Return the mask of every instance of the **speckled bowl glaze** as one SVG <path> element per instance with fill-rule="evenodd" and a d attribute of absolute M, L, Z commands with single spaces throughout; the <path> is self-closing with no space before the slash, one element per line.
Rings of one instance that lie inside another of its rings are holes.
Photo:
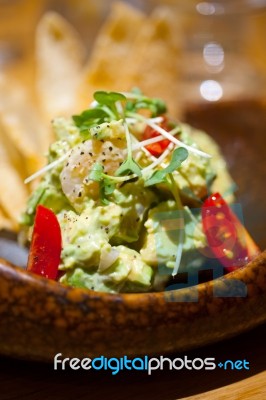
<path fill-rule="evenodd" d="M 266 252 L 262 252 L 257 258 L 244 267 L 225 276 L 196 286 L 173 291 L 157 293 L 113 295 L 66 287 L 54 282 L 33 275 L 4 261 L 0 261 L 0 354 L 38 360 L 51 361 L 56 353 L 61 353 L 66 357 L 80 357 L 139 355 L 181 351 L 227 338 L 254 327 L 266 321 Z M 193 108 L 187 113 L 187 119 L 196 126 L 206 128 L 223 147 L 232 173 L 239 186 L 240 201 L 243 207 L 246 224 L 261 248 L 265 248 L 265 195 L 262 195 L 265 177 L 265 167 L 266 115 L 264 106 L 246 102 L 242 104 L 224 104 L 213 107 Z M 230 291 L 235 288 L 233 295 Z"/>

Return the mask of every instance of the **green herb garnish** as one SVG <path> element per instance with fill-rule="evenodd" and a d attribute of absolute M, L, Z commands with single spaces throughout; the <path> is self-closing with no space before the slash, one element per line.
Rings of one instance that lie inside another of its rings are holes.
<path fill-rule="evenodd" d="M 131 93 L 125 94 L 117 92 L 97 91 L 94 94 L 94 98 L 97 103 L 93 108 L 86 110 L 79 115 L 75 115 L 72 117 L 76 126 L 80 129 L 81 133 L 87 132 L 92 127 L 100 124 L 104 122 L 109 122 L 113 120 L 117 120 L 128 117 L 130 112 L 135 113 L 142 109 L 145 109 L 150 111 L 152 117 L 164 114 L 167 110 L 165 102 L 163 100 L 154 98 L 149 98 L 141 94 L 140 90 L 134 89 Z M 121 116 L 121 111 L 117 106 L 118 101 L 123 103 L 123 112 Z"/>
<path fill-rule="evenodd" d="M 117 107 L 116 103 L 119 101 L 126 101 L 126 97 L 122 94 L 117 92 L 96 91 L 94 94 L 94 98 L 97 102 L 98 104 L 96 107 L 101 109 L 107 113 L 108 113 L 112 120 L 117 119 L 115 120 L 121 119 L 121 115 Z"/>
<path fill-rule="evenodd" d="M 133 112 L 137 112 L 142 109 L 146 109 L 151 111 L 151 113 L 152 117 L 156 117 L 156 116 L 164 114 L 167 112 L 167 108 L 165 103 L 162 99 L 152 98 L 147 97 L 143 95 L 141 91 L 137 88 L 134 88 L 131 93 L 125 93 L 129 100 L 127 102 L 125 108 L 126 111 Z"/>
<path fill-rule="evenodd" d="M 155 171 L 149 179 L 145 182 L 145 186 L 149 186 L 157 184 L 163 182 L 167 181 L 166 180 L 167 175 L 172 173 L 173 172 L 181 166 L 182 162 L 186 160 L 188 156 L 188 152 L 185 148 L 181 147 L 174 150 L 171 160 L 168 166 L 165 168 L 161 170 Z"/>
<path fill-rule="evenodd" d="M 112 106 L 118 101 L 123 101 L 127 100 L 125 96 L 121 93 L 117 92 L 96 91 L 94 94 L 94 98 L 98 103 L 103 105 Z"/>
<path fill-rule="evenodd" d="M 93 109 L 90 109 L 86 110 L 82 113 L 79 115 L 75 115 L 72 117 L 75 124 L 80 130 L 82 132 L 88 131 L 88 129 L 95 125 L 97 125 L 103 123 L 108 116 L 108 114 L 105 110 L 97 108 Z"/>
<path fill-rule="evenodd" d="M 89 175 L 89 179 L 90 179 L 99 183 L 99 195 L 100 199 L 103 204 L 109 204 L 109 202 L 107 198 L 107 196 L 111 195 L 115 189 L 115 184 L 110 177 L 103 172 L 104 170 L 103 166 L 99 163 L 95 163 Z"/>
<path fill-rule="evenodd" d="M 119 176 L 130 173 L 135 174 L 138 176 L 141 176 L 141 169 L 132 156 L 132 147 L 130 135 L 128 127 L 126 123 L 124 124 L 126 137 L 127 145 L 127 158 L 121 165 L 116 172 L 116 176 Z"/>

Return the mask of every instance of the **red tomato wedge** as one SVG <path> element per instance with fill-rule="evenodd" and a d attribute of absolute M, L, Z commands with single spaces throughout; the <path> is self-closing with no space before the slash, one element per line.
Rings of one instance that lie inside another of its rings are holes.
<path fill-rule="evenodd" d="M 202 219 L 203 229 L 206 236 L 210 248 L 215 257 L 218 259 L 228 272 L 243 266 L 249 261 L 259 254 L 260 250 L 254 242 L 250 235 L 226 202 L 218 192 L 208 197 L 205 201 L 202 207 Z"/>
<path fill-rule="evenodd" d="M 164 139 L 160 141 L 146 146 L 145 146 L 148 151 L 155 157 L 159 157 L 168 146 L 171 142 L 167 139 Z M 144 140 L 160 136 L 160 133 L 158 132 L 154 129 L 148 126 L 147 126 L 144 132 L 143 136 L 143 140 Z M 167 120 L 165 117 L 162 122 L 158 125 L 160 126 L 164 129 L 168 131 L 170 130 L 168 126 Z"/>
<path fill-rule="evenodd" d="M 31 272 L 53 280 L 57 279 L 58 273 L 58 269 L 60 262 L 62 244 L 61 231 L 56 215 L 49 209 L 39 204 L 36 211 L 35 221 L 30 249 L 28 261 L 27 270 Z"/>

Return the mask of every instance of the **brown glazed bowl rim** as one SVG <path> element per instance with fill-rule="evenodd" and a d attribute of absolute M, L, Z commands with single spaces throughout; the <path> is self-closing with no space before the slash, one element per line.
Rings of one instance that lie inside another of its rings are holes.
<path fill-rule="evenodd" d="M 259 253 L 254 259 L 246 264 L 246 265 L 224 275 L 193 286 L 184 287 L 177 290 L 172 290 L 153 292 L 127 293 L 109 293 L 65 285 L 59 282 L 48 279 L 27 271 L 20 267 L 12 265 L 10 262 L 0 258 L 0 278 L 2 274 L 8 275 L 13 279 L 27 284 L 38 290 L 45 290 L 56 295 L 61 295 L 66 293 L 70 293 L 70 297 L 75 303 L 77 298 L 82 299 L 101 299 L 108 302 L 112 301 L 116 302 L 121 300 L 125 302 L 133 303 L 141 300 L 142 307 L 146 302 L 149 302 L 152 297 L 165 300 L 171 302 L 190 303 L 190 300 L 182 301 L 182 297 L 196 292 L 202 295 L 208 288 L 212 290 L 217 285 L 222 282 L 230 280 L 237 280 L 247 284 L 248 282 L 247 276 L 249 271 L 253 270 L 256 271 L 260 265 L 265 263 L 265 270 L 266 268 L 266 250 Z M 266 292 L 266 281 L 265 283 L 265 294 Z"/>
<path fill-rule="evenodd" d="M 222 277 L 193 286 L 167 292 L 116 294 L 91 291 L 86 289 L 69 287 L 32 274 L 18 267 L 14 267 L 4 260 L 0 260 L 0 354 L 27 359 L 46 361 L 52 361 L 55 355 L 60 352 L 66 357 L 97 357 L 103 355 L 113 357 L 159 354 L 188 350 L 226 339 L 248 330 L 266 321 L 265 307 L 266 303 L 266 250 L 245 266 Z M 234 279 L 242 282 L 247 290 L 246 295 L 232 297 L 214 296 L 214 289 L 226 291 Z"/>
<path fill-rule="evenodd" d="M 266 262 L 266 250 L 259 253 L 252 261 L 250 261 L 245 265 L 220 277 L 192 286 L 183 287 L 177 290 L 173 290 L 153 292 L 123 293 L 110 293 L 75 287 L 65 285 L 57 281 L 55 281 L 39 276 L 24 269 L 13 265 L 4 259 L 0 259 L 0 274 L 5 273 L 9 274 L 13 277 L 32 286 L 36 285 L 36 288 L 39 288 L 43 290 L 49 290 L 49 292 L 54 292 L 54 294 L 61 294 L 65 292 L 73 293 L 73 296 L 76 295 L 81 298 L 101 298 L 108 301 L 112 298 L 115 302 L 119 299 L 132 302 L 135 298 L 138 302 L 140 297 L 143 299 L 152 297 L 161 298 L 165 298 L 165 293 L 169 294 L 169 296 L 179 293 L 180 297 L 188 292 L 196 290 L 201 293 L 205 291 L 207 287 L 213 286 L 214 284 L 225 280 L 236 279 L 245 283 L 246 279 L 247 269 L 256 267 L 262 260 Z"/>

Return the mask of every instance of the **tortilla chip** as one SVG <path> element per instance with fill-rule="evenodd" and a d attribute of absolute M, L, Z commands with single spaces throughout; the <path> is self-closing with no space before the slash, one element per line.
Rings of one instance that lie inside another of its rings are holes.
<path fill-rule="evenodd" d="M 111 13 L 101 29 L 95 42 L 93 50 L 88 63 L 85 67 L 79 93 L 80 99 L 78 105 L 80 109 L 87 107 L 92 98 L 93 93 L 97 90 L 101 89 L 108 90 L 119 90 L 128 89 L 124 84 L 124 67 L 130 54 L 137 33 L 141 28 L 145 20 L 145 15 L 141 12 L 130 6 L 121 2 L 117 2 L 112 5 Z"/>
<path fill-rule="evenodd" d="M 42 109 L 46 117 L 50 119 L 60 115 L 68 115 L 72 113 L 76 102 L 76 92 L 80 77 L 84 58 L 85 50 L 77 33 L 73 27 L 62 17 L 54 12 L 48 12 L 42 18 L 37 28 L 36 41 L 37 81 L 37 89 L 39 96 Z"/>
<path fill-rule="evenodd" d="M 14 225 L 10 219 L 8 219 L 1 208 L 0 209 L 0 230 L 14 230 Z"/>
<path fill-rule="evenodd" d="M 3 144 L 4 141 L 9 149 L 9 153 L 13 155 L 12 159 L 14 164 L 21 173 L 23 179 L 35 172 L 36 170 L 41 168 L 44 163 L 42 159 L 41 155 L 38 155 L 36 150 L 33 145 L 33 143 L 25 133 L 27 130 L 23 123 L 16 114 L 4 114 L 0 112 L 0 121 L 1 125 L 0 132 L 0 139 Z M 13 146 L 13 152 L 11 149 Z M 17 152 L 17 155 L 13 154 Z M 20 159 L 20 163 L 18 162 Z"/>
<path fill-rule="evenodd" d="M 180 66 L 179 64 L 181 48 L 181 35 L 179 23 L 176 17 L 169 8 L 157 7 L 139 32 L 137 36 L 126 64 L 127 68 L 126 87 L 139 87 L 147 96 L 161 98 L 165 100 L 171 115 L 176 116 L 180 114 L 180 107 L 178 106 L 180 94 Z"/>
<path fill-rule="evenodd" d="M 8 220 L 11 228 L 18 229 L 18 222 L 20 215 L 24 208 L 25 208 L 28 196 L 28 189 L 23 182 L 23 178 L 26 174 L 25 167 L 25 159 L 9 137 L 9 130 L 8 132 L 3 129 L 2 121 L 0 119 L 0 205 L 2 225 L 10 226 L 7 224 Z"/>
<path fill-rule="evenodd" d="M 4 212 L 7 218 L 11 220 L 15 229 L 18 229 L 18 224 L 19 218 L 22 212 L 25 208 L 28 195 L 27 190 L 18 173 L 8 162 L 1 158 L 0 159 L 0 207 Z"/>
<path fill-rule="evenodd" d="M 35 108 L 31 102 L 25 89 L 1 74 L 0 79 L 0 140 L 9 154 L 9 158 L 12 163 L 20 172 L 23 179 L 38 169 L 44 164 L 45 160 L 43 156 L 45 136 L 47 136 L 46 130 Z M 47 141 L 45 144 L 47 150 Z"/>

